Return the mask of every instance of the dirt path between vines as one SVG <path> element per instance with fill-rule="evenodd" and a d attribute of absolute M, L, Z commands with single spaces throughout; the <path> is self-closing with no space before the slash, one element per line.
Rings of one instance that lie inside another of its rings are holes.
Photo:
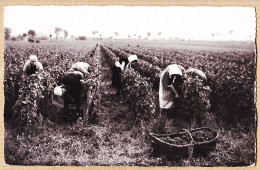
<path fill-rule="evenodd" d="M 116 95 L 116 90 L 112 86 L 111 75 L 111 71 L 109 66 L 103 53 L 101 52 L 100 47 L 98 47 L 101 63 L 102 80 L 101 85 L 102 99 L 100 105 L 100 113 L 98 116 L 98 125 L 96 133 L 101 137 L 101 141 L 99 144 L 99 151 L 95 155 L 92 160 L 94 165 L 133 165 L 142 164 L 147 161 L 144 157 L 145 151 L 143 151 L 148 149 L 144 145 L 143 140 L 139 133 L 142 133 L 135 124 L 133 118 L 133 112 L 129 108 L 127 104 L 120 98 Z"/>

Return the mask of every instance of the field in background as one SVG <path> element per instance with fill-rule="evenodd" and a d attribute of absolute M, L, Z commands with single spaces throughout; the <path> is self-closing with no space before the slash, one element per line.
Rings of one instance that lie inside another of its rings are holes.
<path fill-rule="evenodd" d="M 118 47 L 127 46 L 133 46 L 137 47 L 138 46 L 143 47 L 160 48 L 179 49 L 196 50 L 200 50 L 227 51 L 254 51 L 256 47 L 255 42 L 243 41 L 245 42 L 233 41 L 224 41 L 220 42 L 214 41 L 172 41 L 154 40 L 148 41 L 150 40 L 140 40 L 142 41 L 134 40 L 112 40 L 111 43 L 114 46 L 120 46 Z"/>
<path fill-rule="evenodd" d="M 77 40 L 56 40 L 52 39 L 54 40 L 43 40 L 39 43 L 33 43 L 26 41 L 28 40 L 18 41 L 7 41 L 6 40 L 5 45 L 13 45 L 22 46 L 26 46 L 30 47 L 35 46 L 37 47 L 38 46 L 42 47 L 43 46 L 65 47 L 83 47 L 88 48 L 93 47 L 100 41 L 96 40 L 81 41 Z"/>
<path fill-rule="evenodd" d="M 37 126 L 26 131 L 22 132 L 14 125 L 11 119 L 5 119 L 5 160 L 7 164 L 24 165 L 70 165 L 89 166 L 93 165 L 116 166 L 248 166 L 254 164 L 256 151 L 255 153 L 256 132 L 254 120 L 247 120 L 241 119 L 231 123 L 223 121 L 215 121 L 214 113 L 209 125 L 220 133 L 219 139 L 215 150 L 205 157 L 195 157 L 191 160 L 187 159 L 175 160 L 170 160 L 162 156 L 158 157 L 153 155 L 153 151 L 151 147 L 147 132 L 159 132 L 159 128 L 166 133 L 177 131 L 176 124 L 182 123 L 176 116 L 172 119 L 163 118 L 165 119 L 154 118 L 147 121 L 133 121 L 134 111 L 128 107 L 128 103 L 123 99 L 118 98 L 115 94 L 115 89 L 111 88 L 111 74 L 109 66 L 104 54 L 98 48 L 97 50 L 100 55 L 101 77 L 101 94 L 102 98 L 100 102 L 99 111 L 96 123 L 84 126 L 81 118 L 73 125 L 54 123 L 47 119 L 43 122 L 42 126 Z M 255 44 L 246 42 L 219 43 L 213 42 L 191 42 L 179 41 L 165 42 L 161 41 L 109 40 L 97 41 L 99 40 L 75 41 L 54 41 L 43 41 L 39 44 L 26 42 L 7 42 L 5 47 L 24 48 L 31 49 L 34 47 L 41 49 L 48 49 L 55 50 L 57 47 L 57 55 L 62 54 L 71 47 L 84 57 L 87 52 L 94 48 L 97 43 L 103 45 L 118 48 L 139 50 L 143 53 L 149 55 L 150 49 L 166 54 L 169 50 L 176 50 L 177 54 L 181 55 L 189 56 L 193 54 L 199 56 L 208 54 L 210 58 L 214 54 L 222 54 L 239 57 L 244 60 L 244 64 L 247 64 L 247 54 L 254 55 Z M 14 61 L 17 66 L 21 68 L 23 62 L 19 58 L 19 62 Z M 227 113 L 227 110 L 218 110 L 219 115 Z M 224 65 L 228 65 L 233 59 L 229 58 Z M 43 57 L 38 60 L 48 63 Z M 5 72 L 9 72 L 11 68 L 5 68 Z M 69 65 L 73 62 L 68 56 Z M 46 50 L 41 53 L 47 56 Z M 235 78 L 239 78 L 242 75 L 238 74 Z M 168 63 L 166 59 L 161 64 Z M 57 61 L 57 66 L 63 62 Z M 62 67 L 64 72 L 68 67 Z M 250 68 L 251 74 L 255 68 Z M 252 63 L 252 58 L 249 58 L 250 64 Z M 209 53 L 204 51 L 214 51 Z M 213 56 L 216 57 L 224 57 L 222 56 Z M 198 63 L 198 67 L 202 66 Z M 9 78 L 5 76 L 5 80 Z M 79 49 L 86 49 L 82 51 Z"/>
<path fill-rule="evenodd" d="M 135 47 L 139 46 L 141 47 L 164 48 L 174 49 L 201 50 L 205 50 L 228 51 L 254 51 L 256 47 L 256 46 L 255 42 L 247 41 L 186 41 L 154 40 L 144 40 L 118 39 L 110 40 L 112 39 L 104 39 L 100 40 L 96 39 L 82 40 L 56 40 L 52 39 L 54 40 L 42 40 L 39 44 L 43 45 L 69 45 L 82 45 L 90 46 L 97 43 L 111 45 L 119 47 L 129 46 L 133 46 Z M 39 43 L 30 43 L 25 40 L 23 41 L 8 41 L 7 44 L 11 44 L 22 45 L 26 44 L 35 45 L 39 45 L 37 44 Z"/>

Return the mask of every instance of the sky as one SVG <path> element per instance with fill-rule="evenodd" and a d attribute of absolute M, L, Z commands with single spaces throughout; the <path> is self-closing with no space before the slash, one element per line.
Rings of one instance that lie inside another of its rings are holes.
<path fill-rule="evenodd" d="M 92 31 L 95 30 L 99 32 L 94 36 L 111 37 L 124 38 L 130 36 L 130 38 L 143 38 L 148 37 L 147 33 L 150 32 L 149 39 L 156 39 L 160 38 L 169 39 L 170 37 L 175 38 L 197 40 L 255 40 L 256 28 L 255 8 L 247 7 L 179 7 L 173 6 L 167 7 L 145 6 L 8 6 L 4 8 L 4 26 L 12 29 L 11 35 L 17 35 L 28 32 L 31 29 L 35 30 L 37 35 L 55 35 L 54 28 L 57 27 L 68 31 L 70 37 L 82 36 L 93 37 Z M 117 31 L 118 36 L 114 35 Z"/>

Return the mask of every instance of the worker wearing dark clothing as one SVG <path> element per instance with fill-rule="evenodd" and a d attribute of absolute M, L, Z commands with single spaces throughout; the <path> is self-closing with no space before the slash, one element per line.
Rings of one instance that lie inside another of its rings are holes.
<path fill-rule="evenodd" d="M 119 96 L 121 95 L 121 91 L 122 85 L 121 80 L 121 76 L 122 70 L 123 72 L 126 67 L 130 67 L 130 64 L 133 62 L 137 61 L 137 56 L 135 55 L 131 55 L 127 58 L 120 58 L 119 61 L 116 61 L 112 68 L 112 87 L 116 88 L 117 89 L 117 93 L 115 93 Z"/>
<path fill-rule="evenodd" d="M 80 80 L 84 78 L 83 74 L 81 72 L 77 71 L 72 71 L 74 72 L 70 72 L 62 77 L 58 79 L 58 85 L 64 85 L 65 87 L 64 97 L 64 106 L 63 110 L 65 121 L 67 121 L 71 122 L 78 119 L 77 118 L 80 116 L 81 109 L 80 111 L 81 103 L 81 98 L 82 86 Z"/>
<path fill-rule="evenodd" d="M 121 91 L 122 85 L 121 81 L 121 77 L 120 73 L 121 74 L 123 70 L 123 67 L 121 63 L 119 62 L 121 61 L 117 61 L 117 63 L 116 61 L 114 66 L 113 64 L 112 71 L 112 87 L 116 88 L 117 89 L 117 93 L 115 93 L 119 96 L 121 95 Z"/>
<path fill-rule="evenodd" d="M 121 65 L 125 68 L 129 63 L 129 62 L 128 58 L 120 58 L 119 61 Z"/>
<path fill-rule="evenodd" d="M 66 93 L 64 95 L 64 110 L 65 112 L 69 110 L 67 109 L 74 109 L 69 107 L 71 107 L 71 105 L 69 104 L 75 103 L 77 107 L 78 110 L 81 104 L 80 99 L 80 95 L 82 90 L 82 86 L 80 82 L 81 78 L 82 80 L 83 78 L 82 74 L 78 73 L 75 71 L 67 74 L 63 77 L 60 79 L 60 83 L 64 85 L 66 89 Z"/>
<path fill-rule="evenodd" d="M 64 113 L 65 119 L 67 116 L 67 120 L 73 120 L 78 117 L 77 112 L 78 114 L 82 111 L 80 110 L 81 104 L 81 95 L 83 88 L 81 82 L 82 79 L 86 78 L 89 74 L 89 67 L 90 67 L 88 63 L 79 62 L 74 64 L 67 74 L 59 78 L 58 79 L 58 85 L 54 90 L 54 94 L 60 96 L 64 95 Z M 63 84 L 64 88 L 61 88 Z"/>

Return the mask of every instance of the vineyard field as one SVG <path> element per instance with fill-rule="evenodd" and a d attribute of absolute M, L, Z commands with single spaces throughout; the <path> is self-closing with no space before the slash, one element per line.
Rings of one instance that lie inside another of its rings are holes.
<path fill-rule="evenodd" d="M 6 164 L 13 165 L 81 166 L 140 166 L 144 167 L 155 166 L 196 166 L 209 167 L 228 166 L 233 167 L 254 165 L 256 161 L 256 105 L 255 101 L 256 63 L 255 44 L 251 42 L 207 42 L 130 40 L 111 40 L 61 41 L 52 39 L 38 43 L 31 43 L 23 41 L 6 41 L 4 45 L 4 93 L 5 97 L 4 114 L 5 135 L 4 140 L 4 154 Z M 215 149 L 205 155 L 186 157 L 180 159 L 168 158 L 154 153 L 149 133 L 175 133 L 184 129 L 190 130 L 200 127 L 208 127 L 217 131 L 219 135 Z M 84 80 L 81 98 L 83 103 L 81 112 L 85 113 L 87 105 L 91 107 L 88 115 L 77 113 L 76 119 L 70 122 L 66 122 L 63 116 L 62 107 L 53 106 L 53 92 L 59 78 L 65 74 L 75 62 L 89 62 L 92 69 L 88 79 Z M 164 116 L 159 115 L 159 99 L 158 94 L 160 75 L 167 66 L 174 63 L 181 65 L 186 69 L 191 68 L 200 69 L 207 75 L 208 81 L 202 82 L 198 77 L 188 74 L 181 89 L 182 93 L 174 109 L 168 110 L 163 110 Z M 133 54 L 138 55 L 138 62 L 134 63 L 120 74 L 122 85 L 122 96 L 116 95 L 116 89 L 112 87 L 112 66 L 118 59 L 127 57 Z M 43 72 L 27 77 L 22 74 L 23 66 L 30 54 L 35 54 L 43 65 Z M 91 98 L 91 105 L 86 104 L 88 89 L 96 89 Z"/>

